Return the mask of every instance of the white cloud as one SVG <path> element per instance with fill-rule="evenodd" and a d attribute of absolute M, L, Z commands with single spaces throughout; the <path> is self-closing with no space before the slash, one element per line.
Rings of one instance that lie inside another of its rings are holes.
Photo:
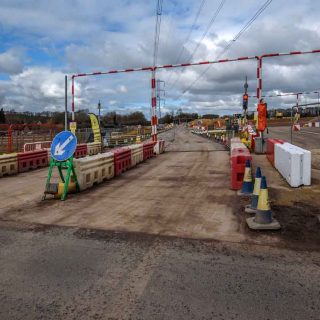
<path fill-rule="evenodd" d="M 0 73 L 15 74 L 16 74 L 22 71 L 23 67 L 22 62 L 24 55 L 24 50 L 20 48 L 12 48 L 7 51 L 2 53 L 0 53 Z"/>
<path fill-rule="evenodd" d="M 38 2 L 36 7 L 32 2 L 20 0 L 0 0 L 1 33 L 13 35 L 28 43 L 28 48 L 43 48 L 57 60 L 59 66 L 49 68 L 30 54 L 31 63 L 23 65 L 23 52 L 15 48 L 17 43 L 6 43 L 6 48 L 12 48 L 0 54 L 0 72 L 10 74 L 9 80 L 0 80 L 0 102 L 5 106 L 31 110 L 62 110 L 64 100 L 64 74 L 146 66 L 152 63 L 155 10 L 155 1 L 141 0 L 113 0 L 103 1 L 95 0 L 53 1 L 45 0 Z M 244 78 L 248 75 L 250 92 L 255 94 L 256 78 L 256 61 L 215 65 L 181 97 L 181 93 L 205 70 L 205 66 L 179 70 L 162 70 L 156 73 L 158 78 L 166 81 L 166 106 L 163 110 L 171 110 L 180 105 L 186 110 L 202 112 L 225 113 L 239 110 Z M 320 30 L 318 19 L 320 4 L 316 1 L 297 0 L 291 7 L 286 0 L 278 0 L 273 2 L 251 27 L 232 47 L 224 56 L 235 57 L 272 52 L 315 49 L 320 46 Z M 113 108 L 122 112 L 139 109 L 150 115 L 150 73 L 143 73 L 110 75 L 80 79 L 76 78 L 76 108 L 95 108 L 99 98 L 108 111 Z M 318 76 L 319 59 L 314 56 L 265 59 L 264 68 L 264 92 L 278 90 L 282 92 L 314 90 L 320 86 Z M 226 45 L 264 2 L 252 0 L 229 0 L 226 4 L 194 56 L 194 60 L 215 59 Z M 164 2 L 159 51 L 159 64 L 175 64 L 199 6 L 198 0 Z M 198 23 L 191 35 L 191 40 L 187 43 L 179 62 L 187 62 L 218 4 L 214 1 L 207 1 L 199 17 Z M 287 98 L 270 100 L 269 106 L 292 102 Z"/>

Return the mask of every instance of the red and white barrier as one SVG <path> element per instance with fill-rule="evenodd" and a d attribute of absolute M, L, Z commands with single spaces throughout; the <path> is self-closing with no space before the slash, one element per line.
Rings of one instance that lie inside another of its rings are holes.
<path fill-rule="evenodd" d="M 48 166 L 48 154 L 47 150 L 37 150 L 33 151 L 27 152 L 22 152 L 17 154 L 18 162 L 18 172 L 25 172 L 29 170 L 35 169 Z"/>
<path fill-rule="evenodd" d="M 154 153 L 157 154 L 157 155 L 162 153 L 165 152 L 165 141 L 163 140 L 158 140 L 156 144 L 154 146 Z"/>
<path fill-rule="evenodd" d="M 30 151 L 46 149 L 51 147 L 51 141 L 43 141 L 41 142 L 25 143 L 23 148 L 24 152 L 30 152 Z"/>

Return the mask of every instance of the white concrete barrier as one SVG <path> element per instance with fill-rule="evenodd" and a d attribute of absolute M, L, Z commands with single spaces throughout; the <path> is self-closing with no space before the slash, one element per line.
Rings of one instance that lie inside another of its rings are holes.
<path fill-rule="evenodd" d="M 275 144 L 275 167 L 279 172 L 286 180 L 291 187 L 298 187 L 302 185 L 311 185 L 311 152 L 296 146 L 289 143 L 282 144 Z"/>
<path fill-rule="evenodd" d="M 91 142 L 93 143 L 88 143 L 87 146 L 87 155 L 91 156 L 93 155 L 97 155 L 95 154 L 101 153 L 101 143 L 99 142 Z"/>
<path fill-rule="evenodd" d="M 5 175 L 10 175 L 18 173 L 18 164 L 17 153 L 10 153 L 12 154 L 8 154 L 0 155 L 0 177 L 7 176 Z"/>
<path fill-rule="evenodd" d="M 83 158 L 75 159 L 73 160 L 78 181 L 80 186 L 80 190 L 84 190 L 91 187 L 95 184 L 100 183 L 106 180 L 112 179 L 114 176 L 114 154 L 110 152 L 106 152 L 108 153 L 104 153 L 92 156 L 88 156 Z"/>
<path fill-rule="evenodd" d="M 131 165 L 134 166 L 135 166 L 140 163 L 143 162 L 143 144 L 133 144 L 135 145 L 131 145 L 127 146 L 131 149 Z"/>

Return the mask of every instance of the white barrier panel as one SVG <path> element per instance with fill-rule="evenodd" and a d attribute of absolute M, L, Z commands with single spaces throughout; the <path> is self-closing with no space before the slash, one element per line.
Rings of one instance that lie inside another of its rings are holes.
<path fill-rule="evenodd" d="M 159 140 L 154 146 L 154 153 L 156 154 L 160 154 L 164 152 L 165 150 L 165 141 L 163 140 Z"/>
<path fill-rule="evenodd" d="M 83 158 L 75 159 L 73 160 L 78 181 L 80 186 L 80 190 L 84 190 L 93 186 L 94 184 L 103 182 L 104 180 L 108 180 L 114 177 L 114 154 L 110 152 L 104 153 L 92 156 L 88 156 Z"/>
<path fill-rule="evenodd" d="M 134 166 L 135 166 L 140 163 L 143 162 L 143 145 L 141 144 L 133 144 L 135 145 L 131 145 L 127 146 L 131 149 L 131 165 Z"/>
<path fill-rule="evenodd" d="M 99 142 L 91 142 L 93 143 L 88 143 L 87 146 L 87 155 L 91 156 L 93 155 L 97 155 L 95 154 L 101 153 L 101 143 Z"/>
<path fill-rule="evenodd" d="M 0 177 L 2 177 L 6 175 L 10 175 L 18 173 L 18 166 L 17 153 L 12 153 L 10 154 L 0 155 Z"/>
<path fill-rule="evenodd" d="M 275 167 L 279 172 L 286 180 L 291 187 L 298 187 L 302 185 L 311 185 L 311 152 L 296 146 L 289 143 L 282 144 L 275 144 Z"/>

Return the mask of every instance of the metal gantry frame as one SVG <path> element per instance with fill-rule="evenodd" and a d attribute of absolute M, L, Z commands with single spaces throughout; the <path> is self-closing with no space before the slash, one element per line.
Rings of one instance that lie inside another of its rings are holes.
<path fill-rule="evenodd" d="M 262 80 L 262 75 L 263 59 L 267 58 L 276 57 L 298 55 L 311 54 L 320 53 L 320 49 L 315 50 L 303 51 L 294 51 L 286 53 L 271 53 L 265 54 L 258 56 L 247 56 L 236 58 L 228 59 L 224 59 L 209 61 L 211 60 L 192 63 L 172 64 L 150 67 L 134 68 L 118 70 L 103 71 L 101 72 L 83 73 L 75 74 L 71 76 L 72 84 L 72 121 L 76 120 L 75 119 L 75 100 L 74 102 L 75 94 L 75 90 L 74 86 L 75 78 L 82 77 L 104 75 L 119 73 L 137 72 L 146 71 L 151 71 L 151 111 L 152 141 L 157 142 L 157 128 L 158 120 L 156 110 L 157 105 L 156 88 L 156 71 L 159 69 L 182 68 L 185 67 L 224 63 L 251 60 L 257 60 L 257 83 L 256 96 L 258 104 L 262 94 L 263 83 Z"/>

